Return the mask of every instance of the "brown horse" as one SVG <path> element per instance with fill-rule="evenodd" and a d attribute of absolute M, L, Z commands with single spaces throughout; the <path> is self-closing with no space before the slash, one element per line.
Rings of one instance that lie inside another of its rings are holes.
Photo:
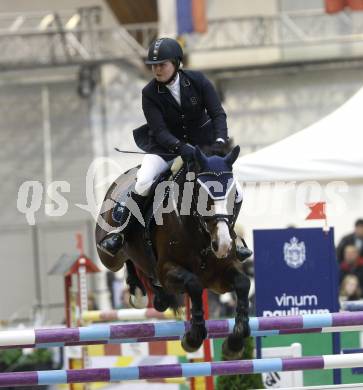
<path fill-rule="evenodd" d="M 233 228 L 235 220 L 233 213 L 235 194 L 235 183 L 232 172 L 232 165 L 240 153 L 237 145 L 226 157 L 207 156 L 196 147 L 195 162 L 190 166 L 184 166 L 175 173 L 171 181 L 162 182 L 156 188 L 153 204 L 154 224 L 147 224 L 147 230 L 139 222 L 128 235 L 123 247 L 115 257 L 111 257 L 100 251 L 98 253 L 103 264 L 112 271 L 117 271 L 126 263 L 131 294 L 138 291 L 146 295 L 145 288 L 135 272 L 135 268 L 150 280 L 155 294 L 154 307 L 161 311 L 170 306 L 175 309 L 177 305 L 175 296 L 182 293 L 187 293 L 191 300 L 191 326 L 182 339 L 182 347 L 189 352 L 197 350 L 207 336 L 202 303 L 202 292 L 204 287 L 220 294 L 227 292 L 235 292 L 237 297 L 235 324 L 232 334 L 228 336 L 223 345 L 224 354 L 230 358 L 240 357 L 244 344 L 244 338 L 250 335 L 248 320 L 248 296 L 250 281 L 243 272 L 241 263 L 236 257 Z M 96 229 L 96 242 L 100 242 L 106 234 L 105 221 L 111 228 L 118 224 L 112 221 L 118 185 L 114 182 L 105 196 L 104 207 L 101 211 Z M 160 281 L 161 287 L 157 285 L 156 280 Z"/>

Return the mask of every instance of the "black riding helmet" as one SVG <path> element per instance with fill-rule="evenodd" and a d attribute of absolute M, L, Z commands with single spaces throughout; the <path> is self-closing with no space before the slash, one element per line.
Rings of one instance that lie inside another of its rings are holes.
<path fill-rule="evenodd" d="M 154 41 L 149 47 L 147 61 L 146 59 L 145 63 L 150 65 L 154 64 L 158 64 L 169 60 L 175 63 L 177 69 L 178 69 L 183 58 L 183 51 L 181 47 L 177 41 L 173 39 L 169 38 L 161 38 Z"/>

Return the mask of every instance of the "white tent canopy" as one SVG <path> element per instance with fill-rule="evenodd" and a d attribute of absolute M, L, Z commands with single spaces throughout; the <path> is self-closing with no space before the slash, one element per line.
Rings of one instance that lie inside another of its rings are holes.
<path fill-rule="evenodd" d="M 363 89 L 362 89 L 334 112 L 305 129 L 285 139 L 254 153 L 239 158 L 234 165 L 235 176 L 244 184 L 244 203 L 239 220 L 250 243 L 253 229 L 270 228 L 284 228 L 290 225 L 301 227 L 322 226 L 324 221 L 305 221 L 310 209 L 305 204 L 323 201 L 326 202 L 328 221 L 329 225 L 335 227 L 337 239 L 353 230 L 354 221 L 359 217 L 363 217 Z"/>
<path fill-rule="evenodd" d="M 256 182 L 267 181 L 294 180 L 330 180 L 359 179 L 363 178 L 363 87 L 360 91 L 334 112 L 307 128 L 274 144 L 254 153 L 239 158 L 234 165 L 234 169 L 239 179 L 243 181 L 252 181 Z"/>

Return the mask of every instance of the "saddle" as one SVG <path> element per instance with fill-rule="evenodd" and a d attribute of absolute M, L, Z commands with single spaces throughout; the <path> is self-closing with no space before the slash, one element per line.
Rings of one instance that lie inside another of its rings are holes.
<path fill-rule="evenodd" d="M 168 198 L 168 193 L 166 190 L 164 196 L 155 209 L 154 204 L 154 198 L 156 187 L 161 183 L 165 181 L 175 181 L 175 179 L 183 168 L 183 162 L 180 156 L 178 157 L 169 163 L 170 166 L 168 170 L 159 175 L 156 180 L 155 180 L 145 201 L 144 210 L 141 210 L 144 218 L 145 223 L 144 232 L 143 230 L 145 242 L 151 247 L 152 246 L 151 235 L 152 230 L 156 223 L 155 215 L 163 204 L 163 201 Z M 117 223 L 119 222 L 125 205 L 128 193 L 135 190 L 136 176 L 137 170 L 135 170 L 134 179 L 128 186 L 114 192 L 117 195 L 114 197 L 115 205 L 112 212 L 112 218 Z"/>
<path fill-rule="evenodd" d="M 173 181 L 174 183 L 180 172 L 184 167 L 181 157 L 177 157 L 170 165 L 170 168 L 165 172 L 159 176 L 152 186 L 147 201 L 146 199 L 144 218 L 145 216 L 145 230 L 146 234 L 150 236 L 152 228 L 154 227 L 156 222 L 155 215 L 159 210 L 168 196 L 169 191 L 165 191 L 163 199 L 159 203 L 155 209 L 154 206 L 154 198 L 156 187 L 161 183 L 165 181 Z"/>

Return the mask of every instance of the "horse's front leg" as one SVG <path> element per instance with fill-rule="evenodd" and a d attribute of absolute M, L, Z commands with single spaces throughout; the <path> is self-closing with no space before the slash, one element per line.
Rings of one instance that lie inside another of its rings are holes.
<path fill-rule="evenodd" d="M 207 335 L 207 331 L 205 325 L 202 297 L 203 287 L 197 276 L 185 269 L 179 266 L 175 266 L 167 272 L 166 284 L 169 289 L 175 290 L 175 288 L 180 292 L 186 292 L 189 296 L 191 300 L 191 315 L 190 328 L 184 335 L 181 343 L 183 348 L 187 352 L 193 352 L 199 349 Z"/>
<path fill-rule="evenodd" d="M 239 272 L 233 276 L 233 284 L 237 299 L 235 322 L 233 331 L 224 342 L 222 348 L 224 357 L 229 360 L 241 358 L 244 347 L 244 339 L 250 336 L 249 316 L 248 312 L 249 304 L 248 296 L 250 287 L 250 281 L 248 277 L 241 272 Z"/>

